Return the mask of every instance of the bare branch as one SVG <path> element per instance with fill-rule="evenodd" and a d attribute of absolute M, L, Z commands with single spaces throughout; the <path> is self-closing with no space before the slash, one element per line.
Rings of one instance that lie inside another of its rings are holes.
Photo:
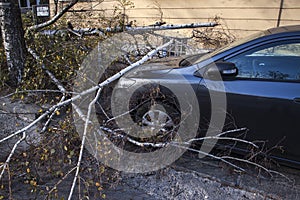
<path fill-rule="evenodd" d="M 63 95 L 60 101 L 61 102 L 63 102 L 66 98 L 66 89 L 64 87 L 56 77 L 47 69 L 46 69 L 45 65 L 38 55 L 32 50 L 34 49 L 28 48 L 28 52 L 38 61 L 41 61 L 42 68 L 47 74 L 56 85 L 60 91 L 61 91 Z M 50 123 L 56 112 L 57 110 L 58 112 L 58 108 L 56 108 L 51 114 L 44 126 L 42 130 L 40 131 L 42 132 L 46 131 L 46 129 Z"/>
<path fill-rule="evenodd" d="M 242 171 L 244 171 L 246 170 L 228 161 L 224 158 L 216 156 L 212 154 L 208 153 L 198 150 L 188 147 L 181 145 L 173 144 L 171 145 L 177 147 L 192 151 L 197 153 L 202 154 L 206 156 L 211 157 L 217 160 L 220 160 L 229 165 L 233 167 Z"/>
<path fill-rule="evenodd" d="M 183 24 L 175 25 L 171 24 L 160 26 L 152 26 L 134 27 L 126 27 L 126 30 L 129 31 L 141 31 L 158 30 L 164 30 L 181 29 L 193 28 L 208 27 L 213 27 L 218 25 L 217 23 L 213 23 L 209 22 L 207 23 L 197 23 Z M 109 32 L 114 29 L 109 28 L 105 30 L 105 31 Z"/>
<path fill-rule="evenodd" d="M 244 172 L 245 172 L 245 169 L 227 160 L 233 160 L 238 161 L 242 163 L 246 163 L 254 166 L 264 170 L 266 172 L 272 177 L 272 174 L 276 174 L 283 177 L 284 178 L 291 182 L 293 181 L 288 177 L 281 173 L 273 170 L 268 169 L 265 167 L 259 164 L 246 159 L 242 159 L 234 157 L 228 156 L 216 156 L 210 153 L 208 153 L 198 150 L 189 147 L 192 141 L 211 139 L 226 139 L 235 141 L 242 142 L 252 145 L 257 148 L 258 148 L 258 146 L 251 142 L 245 140 L 237 139 L 239 138 L 223 137 L 224 138 L 217 136 L 213 137 L 205 137 L 194 139 L 192 139 L 187 142 L 170 142 L 160 143 L 140 142 L 135 140 L 127 136 L 125 136 L 121 134 L 115 133 L 118 131 L 123 131 L 119 129 L 117 130 L 112 130 L 106 127 L 101 127 L 99 128 L 117 137 L 123 138 L 127 140 L 129 142 L 137 146 L 142 147 L 148 147 L 161 148 L 166 146 L 169 145 L 184 149 L 198 153 L 210 157 L 214 159 L 219 160 L 235 168 Z M 226 133 L 231 132 L 237 132 L 241 130 L 245 130 L 245 128 L 240 128 L 242 129 L 237 129 L 224 132 L 225 133 L 220 133 L 219 135 L 223 135 Z"/>
<path fill-rule="evenodd" d="M 0 97 L 0 99 L 3 99 L 11 97 L 17 94 L 28 93 L 63 93 L 59 90 L 55 90 L 45 89 L 40 89 L 35 90 L 28 90 L 16 91 L 6 95 Z M 67 91 L 66 90 L 66 94 L 76 95 L 78 94 L 77 92 Z"/>
<path fill-rule="evenodd" d="M 89 120 L 91 115 L 92 109 L 99 97 L 101 93 L 101 88 L 100 88 L 97 93 L 96 97 L 90 103 L 88 108 L 87 119 L 88 120 L 85 120 L 84 132 L 82 137 L 80 149 L 80 153 L 78 157 L 78 161 L 76 166 L 76 170 L 72 185 L 69 195 L 68 200 L 71 200 L 73 192 L 74 192 L 75 184 L 76 186 L 76 181 L 78 178 L 80 167 L 80 166 L 82 159 L 84 147 L 86 139 L 86 137 L 88 130 L 88 126 L 90 122 Z"/>
<path fill-rule="evenodd" d="M 232 133 L 237 132 L 245 131 L 249 129 L 245 128 L 238 128 L 240 129 L 235 129 L 226 131 L 221 133 L 215 136 L 221 137 L 219 136 L 221 136 Z"/>
<path fill-rule="evenodd" d="M 84 35 L 82 33 L 80 34 L 72 29 L 68 28 L 67 30 L 71 33 L 79 37 L 82 37 Z"/>
<path fill-rule="evenodd" d="M 261 165 L 246 159 L 243 159 L 230 156 L 223 156 L 219 158 L 226 159 L 235 160 L 240 162 L 245 163 L 258 167 L 260 169 L 262 169 L 266 172 L 272 177 L 272 174 L 276 174 L 281 176 L 285 178 L 289 181 L 292 182 L 292 180 L 283 174 L 279 172 L 272 170 L 268 169 L 265 167 Z"/>
<path fill-rule="evenodd" d="M 89 28 L 77 29 L 72 30 L 72 33 L 77 33 L 76 35 L 80 36 L 85 35 L 103 35 L 106 33 L 116 33 L 126 31 L 159 31 L 164 30 L 185 29 L 194 28 L 209 27 L 213 27 L 218 25 L 219 24 L 213 22 L 210 22 L 206 23 L 197 23 L 183 24 L 179 24 L 175 25 L 171 24 L 160 26 L 154 26 L 156 25 L 150 26 L 129 27 L 128 26 L 122 27 L 116 27 L 110 28 L 112 27 L 102 28 Z M 55 35 L 64 33 L 69 30 L 45 30 L 40 32 L 43 34 L 48 35 Z"/>
<path fill-rule="evenodd" d="M 63 86 L 57 78 L 47 69 L 46 69 L 45 65 L 40 58 L 33 49 L 29 48 L 28 47 L 28 51 L 37 61 L 41 61 L 42 62 L 42 66 L 41 66 L 44 71 L 45 69 L 45 71 L 52 80 L 57 86 L 60 91 L 64 93 L 66 92 L 65 88 Z"/>
<path fill-rule="evenodd" d="M 0 176 L 0 180 L 1 180 L 3 175 L 6 168 L 9 164 L 10 161 L 12 157 L 15 152 L 15 151 L 18 146 L 26 137 L 26 133 L 24 131 L 23 134 L 22 138 L 19 139 L 14 145 L 11 151 L 11 152 L 3 165 L 1 166 L 0 167 L 2 167 L 2 170 Z"/>
<path fill-rule="evenodd" d="M 210 136 L 205 136 L 207 137 L 195 138 L 190 140 L 186 143 L 190 144 L 195 141 L 199 141 L 211 139 L 214 140 L 228 140 L 240 142 L 248 144 L 256 148 L 260 148 L 257 145 L 252 142 L 250 142 L 246 140 L 241 139 L 232 137 L 226 137 Z"/>
<path fill-rule="evenodd" d="M 78 106 L 74 103 L 72 103 L 72 106 L 75 111 L 83 121 L 87 121 L 87 118 L 86 117 Z"/>
<path fill-rule="evenodd" d="M 137 62 L 129 66 L 122 70 L 118 73 L 107 79 L 105 81 L 98 85 L 98 89 L 96 97 L 90 103 L 88 108 L 88 112 L 86 118 L 82 118 L 86 120 L 85 121 L 84 132 L 83 133 L 82 140 L 80 148 L 80 153 L 78 159 L 78 161 L 76 167 L 76 171 L 72 185 L 69 195 L 68 199 L 70 200 L 72 197 L 78 176 L 79 175 L 80 165 L 82 161 L 82 157 L 88 128 L 90 121 L 89 121 L 93 106 L 94 106 L 98 99 L 101 93 L 101 88 L 106 85 L 121 77 L 122 75 L 136 67 L 142 64 L 148 60 L 160 50 L 170 45 L 173 41 L 174 40 L 172 40 L 167 43 L 148 53 L 147 55 Z M 80 110 L 76 109 L 80 114 L 82 116 L 84 116 Z"/>
<path fill-rule="evenodd" d="M 58 185 L 62 183 L 69 175 L 71 173 L 77 168 L 75 167 L 73 168 L 67 172 L 64 176 L 64 177 L 61 178 L 52 188 L 48 193 L 45 198 L 45 200 L 48 200 L 49 199 L 49 195 L 56 189 L 57 189 Z"/>

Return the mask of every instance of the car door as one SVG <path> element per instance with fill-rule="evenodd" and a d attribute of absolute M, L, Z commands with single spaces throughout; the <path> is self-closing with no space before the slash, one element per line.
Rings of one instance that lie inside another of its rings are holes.
<path fill-rule="evenodd" d="M 265 141 L 268 148 L 278 146 L 282 146 L 284 150 L 284 155 L 281 151 L 275 150 L 273 154 L 284 159 L 300 160 L 300 79 L 300 40 L 295 39 L 291 40 L 285 40 L 274 42 L 250 49 L 232 57 L 228 56 L 223 60 L 234 63 L 238 69 L 238 74 L 236 78 L 232 80 L 225 80 L 224 82 L 227 98 L 227 113 L 232 123 L 237 127 L 245 127 L 249 129 L 247 136 L 248 140 Z"/>

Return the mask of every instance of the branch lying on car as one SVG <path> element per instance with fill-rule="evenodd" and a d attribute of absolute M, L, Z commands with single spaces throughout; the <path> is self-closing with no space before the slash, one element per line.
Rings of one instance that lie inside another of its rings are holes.
<path fill-rule="evenodd" d="M 39 122 L 50 114 L 53 113 L 62 106 L 69 104 L 82 97 L 93 92 L 98 91 L 95 99 L 90 104 L 86 119 L 78 107 L 75 110 L 80 113 L 80 115 L 85 122 L 86 122 L 81 144 L 80 153 L 76 167 L 76 172 L 72 186 L 71 191 L 70 189 L 69 199 L 71 199 L 73 193 L 80 168 L 80 164 L 82 160 L 82 156 L 85 142 L 85 137 L 87 130 L 88 122 L 90 114 L 92 107 L 95 103 L 98 98 L 97 97 L 100 93 L 102 87 L 116 80 L 122 76 L 129 71 L 142 64 L 150 59 L 159 51 L 165 48 L 174 42 L 171 39 L 169 42 L 151 51 L 145 56 L 140 60 L 132 64 L 111 77 L 107 79 L 101 83 L 82 92 L 76 95 L 69 99 L 65 100 L 65 95 L 63 97 L 60 102 L 50 108 L 42 114 L 35 120 L 25 127 L 14 133 L 6 137 L 1 139 L 0 142 L 1 143 L 10 139 L 20 134 L 26 132 L 30 128 Z M 50 71 L 46 69 L 45 65 L 42 62 L 42 67 L 63 94 L 67 93 L 66 90 L 62 85 Z M 9 162 L 10 159 L 18 145 L 24 138 L 15 143 L 14 147 L 6 161 L 2 166 L 2 170 L 1 177 Z M 39 56 L 30 48 L 29 51 L 35 59 L 40 60 Z"/>
<path fill-rule="evenodd" d="M 121 77 L 126 73 L 134 68 L 139 66 L 150 59 L 154 55 L 159 51 L 163 49 L 173 43 L 173 39 L 167 43 L 151 51 L 141 59 L 134 63 L 130 63 L 130 65 L 104 81 L 97 85 L 79 93 L 74 94 L 73 98 L 65 99 L 65 94 L 68 93 L 64 87 L 60 82 L 50 71 L 46 69 L 45 65 L 42 63 L 41 67 L 42 67 L 59 89 L 59 90 L 63 95 L 63 97 L 60 102 L 50 108 L 44 113 L 35 120 L 28 125 L 22 129 L 12 134 L 7 137 L 0 140 L 0 144 L 1 143 L 11 138 L 20 134 L 24 134 L 22 139 L 15 143 L 14 147 L 10 154 L 6 160 L 5 164 L 2 165 L 2 171 L 0 176 L 0 180 L 10 161 L 10 159 L 18 145 L 23 139 L 26 131 L 31 127 L 39 122 L 51 113 L 53 113 L 62 106 L 72 103 L 74 109 L 78 114 L 81 119 L 85 122 L 85 126 L 81 144 L 80 147 L 80 153 L 77 161 L 77 165 L 68 172 L 66 174 L 61 180 L 64 180 L 72 171 L 77 170 L 74 176 L 73 183 L 69 195 L 69 199 L 71 199 L 75 188 L 76 182 L 78 180 L 84 147 L 85 143 L 85 139 L 87 132 L 92 108 L 95 104 L 98 97 L 103 86 L 107 85 Z M 220 137 L 229 133 L 239 132 L 245 130 L 244 128 L 221 133 L 214 137 L 205 137 L 198 139 L 192 139 L 185 143 L 175 142 L 163 143 L 159 143 L 141 142 L 131 138 L 118 133 L 119 130 L 113 130 L 106 127 L 101 127 L 101 129 L 117 137 L 124 138 L 129 142 L 138 146 L 145 147 L 145 146 L 158 148 L 160 147 L 164 147 L 167 145 L 171 145 L 175 146 L 179 148 L 183 148 L 200 153 L 204 154 L 204 152 L 198 151 L 194 149 L 187 147 L 187 145 L 194 141 L 198 140 L 215 139 L 227 139 L 239 142 L 243 142 L 257 148 L 257 147 L 254 143 L 240 139 L 228 137 Z M 242 171 L 246 171 L 242 168 L 232 162 L 233 160 L 246 163 L 251 164 L 272 174 L 274 173 L 279 174 L 279 173 L 270 170 L 258 164 L 248 160 L 239 159 L 228 156 L 217 156 L 210 154 L 206 153 L 206 155 L 219 160 L 226 163 L 231 166 Z M 83 113 L 77 105 L 73 104 L 74 101 L 88 94 L 95 93 L 97 90 L 97 94 L 94 99 L 89 105 L 88 113 Z M 28 50 L 33 56 L 36 60 L 40 60 L 39 56 L 31 49 Z M 49 194 L 50 193 L 55 190 L 56 186 L 62 182 L 60 181 L 50 190 Z"/>
<path fill-rule="evenodd" d="M 106 80 L 101 83 L 97 86 L 96 86 L 94 91 L 98 90 L 96 96 L 92 102 L 90 102 L 88 110 L 87 116 L 85 117 L 81 110 L 76 106 L 75 105 L 75 110 L 79 115 L 85 123 L 83 137 L 82 135 L 82 140 L 80 149 L 80 153 L 78 159 L 77 165 L 76 166 L 76 170 L 74 178 L 71 189 L 69 194 L 69 198 L 67 199 L 71 199 L 72 197 L 78 176 L 80 168 L 80 165 L 82 161 L 82 157 L 85 143 L 85 141 L 88 129 L 89 121 L 92 110 L 92 108 L 95 104 L 100 94 L 101 90 L 102 87 L 116 80 L 122 76 L 129 71 L 142 64 L 152 58 L 159 51 L 165 48 L 173 43 L 173 40 L 170 40 L 169 42 L 151 51 L 145 56 L 140 60 L 137 62 L 132 64 Z"/>
<path fill-rule="evenodd" d="M 174 41 L 172 40 L 167 43 L 150 52 L 140 60 L 137 62 L 122 70 L 118 73 L 99 84 L 90 88 L 79 93 L 78 93 L 71 98 L 58 103 L 49 108 L 46 112 L 41 115 L 35 120 L 25 127 L 14 133 L 0 140 L 0 143 L 6 141 L 11 138 L 20 134 L 27 130 L 36 124 L 56 109 L 69 104 L 74 101 L 77 100 L 83 96 L 90 94 L 97 91 L 97 90 L 110 83 L 116 80 L 122 76 L 129 71 L 138 66 L 149 60 L 154 55 L 159 51 L 168 46 Z"/>

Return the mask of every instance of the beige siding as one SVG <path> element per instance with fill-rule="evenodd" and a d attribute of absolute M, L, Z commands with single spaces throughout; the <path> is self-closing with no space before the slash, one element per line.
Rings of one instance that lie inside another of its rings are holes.
<path fill-rule="evenodd" d="M 273 27 L 277 25 L 279 10 L 281 0 L 157 0 L 164 14 L 164 20 L 168 23 L 176 24 L 179 23 L 206 22 L 210 19 L 216 16 L 223 18 L 229 29 L 236 34 L 240 36 L 243 36 L 255 31 Z M 131 0 L 134 2 L 135 8 L 127 11 L 130 20 L 136 20 L 139 25 L 147 25 L 159 20 L 159 13 L 157 7 L 155 9 L 154 0 Z M 280 24 L 285 25 L 300 24 L 300 0 L 284 0 L 284 2 Z M 109 9 L 105 13 L 108 17 L 117 1 L 105 0 L 106 1 L 97 6 L 98 2 L 81 3 L 74 8 L 79 10 L 80 8 L 97 10 L 85 20 L 90 22 L 98 18 L 97 12 L 102 9 Z"/>
<path fill-rule="evenodd" d="M 216 0 L 183 0 L 185 1 L 177 0 L 161 0 L 159 1 L 164 12 L 164 18 L 169 23 L 179 23 L 200 22 L 204 21 L 215 16 L 219 16 L 224 19 L 229 28 L 233 31 L 242 30 L 238 32 L 243 35 L 251 32 L 277 26 L 277 24 L 280 5 L 281 0 L 222 0 L 224 1 Z M 285 25 L 300 24 L 300 0 L 284 0 L 284 2 L 280 24 Z M 147 5 L 151 5 L 152 0 L 138 0 L 136 4 L 136 9 L 143 12 L 136 12 L 130 13 L 132 18 L 136 19 L 142 23 L 147 23 L 148 21 L 157 19 L 158 11 L 153 8 L 153 6 L 144 6 Z"/>

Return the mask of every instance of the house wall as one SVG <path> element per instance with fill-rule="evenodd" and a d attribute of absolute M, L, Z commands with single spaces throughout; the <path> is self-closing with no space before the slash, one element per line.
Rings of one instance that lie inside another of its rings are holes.
<path fill-rule="evenodd" d="M 226 24 L 230 31 L 239 37 L 245 36 L 257 31 L 277 26 L 281 2 L 282 0 L 208 0 L 130 0 L 134 3 L 135 7 L 126 11 L 126 13 L 129 17 L 129 21 L 136 20 L 137 25 L 148 25 L 160 20 L 160 14 L 157 5 L 158 3 L 163 13 L 163 18 L 167 23 L 174 24 L 198 22 L 206 22 L 216 16 L 222 17 L 222 25 Z M 102 3 L 95 1 L 84 3 L 80 3 L 73 9 L 77 12 L 73 14 L 69 13 L 68 20 L 79 23 L 83 26 L 87 27 L 92 26 L 97 27 L 97 23 L 101 22 L 101 16 L 108 16 L 113 12 L 113 7 L 118 3 L 113 0 L 106 0 Z M 300 0 L 283 0 L 283 3 L 281 16 L 280 25 L 287 25 L 300 24 Z M 78 12 L 81 9 L 92 11 L 88 16 L 79 20 L 75 18 L 83 12 Z M 101 10 L 107 10 L 104 12 Z"/>

